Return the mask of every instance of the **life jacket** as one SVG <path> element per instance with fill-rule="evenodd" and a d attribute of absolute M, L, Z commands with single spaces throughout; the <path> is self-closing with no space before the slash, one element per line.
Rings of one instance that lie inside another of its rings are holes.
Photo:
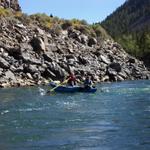
<path fill-rule="evenodd" d="M 76 77 L 74 75 L 70 75 L 69 77 L 69 81 L 76 81 Z"/>
<path fill-rule="evenodd" d="M 92 85 L 92 81 L 87 79 L 84 81 L 84 84 L 85 86 L 90 85 Z"/>

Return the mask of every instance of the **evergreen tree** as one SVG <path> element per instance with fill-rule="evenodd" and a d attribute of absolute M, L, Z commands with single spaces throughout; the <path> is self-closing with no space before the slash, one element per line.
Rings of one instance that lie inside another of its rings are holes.
<path fill-rule="evenodd" d="M 126 2 L 113 13 L 104 20 L 101 24 L 115 40 L 119 42 L 129 53 L 141 59 L 150 65 L 150 24 L 150 0 L 127 0 Z"/>

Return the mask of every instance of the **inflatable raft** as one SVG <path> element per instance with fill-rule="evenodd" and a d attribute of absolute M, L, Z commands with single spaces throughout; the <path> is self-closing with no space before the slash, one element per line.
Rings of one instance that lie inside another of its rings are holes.
<path fill-rule="evenodd" d="M 57 84 L 56 84 L 52 82 L 48 85 L 52 87 L 52 88 L 56 88 L 54 90 L 55 92 L 68 93 L 81 92 L 90 93 L 94 93 L 98 90 L 94 87 L 87 87 L 87 88 L 80 86 L 72 86 L 62 85 L 57 87 Z"/>

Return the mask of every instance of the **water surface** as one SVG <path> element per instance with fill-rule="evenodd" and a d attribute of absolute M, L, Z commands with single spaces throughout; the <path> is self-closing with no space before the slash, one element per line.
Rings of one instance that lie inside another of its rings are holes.
<path fill-rule="evenodd" d="M 130 81 L 118 83 L 104 84 L 97 85 L 98 91 L 94 94 L 77 93 L 73 94 L 62 94 L 44 95 L 44 92 L 37 87 L 20 88 L 0 89 L 0 149 L 5 150 L 149 150 L 150 148 L 150 81 Z"/>

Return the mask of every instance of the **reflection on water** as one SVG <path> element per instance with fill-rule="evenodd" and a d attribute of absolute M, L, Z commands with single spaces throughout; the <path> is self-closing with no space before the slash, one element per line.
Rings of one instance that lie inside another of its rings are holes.
<path fill-rule="evenodd" d="M 98 85 L 98 91 L 94 94 L 83 93 L 67 94 L 61 94 L 55 93 L 52 95 L 46 95 L 45 91 L 46 87 L 40 87 L 1 89 L 0 92 L 0 149 L 5 150 L 42 150 L 40 149 L 47 150 L 150 150 L 150 85 L 150 81 L 131 81 L 133 82 L 128 82 L 105 84 Z"/>

